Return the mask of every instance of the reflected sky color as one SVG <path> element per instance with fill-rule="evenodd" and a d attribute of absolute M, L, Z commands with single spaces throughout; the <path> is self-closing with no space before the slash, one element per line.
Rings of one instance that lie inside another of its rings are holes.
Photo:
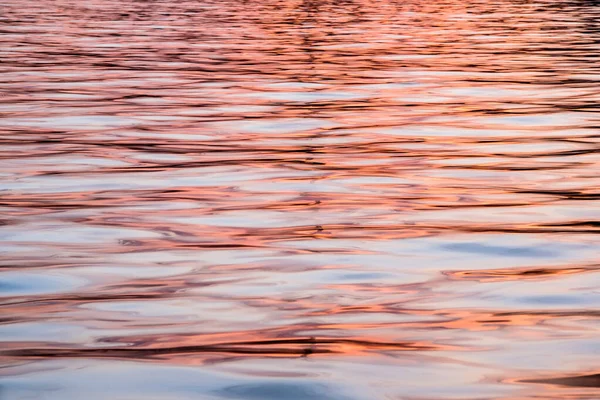
<path fill-rule="evenodd" d="M 597 399 L 599 384 L 600 222 L 600 116 L 600 3 L 593 0 L 396 1 L 392 0 L 91 0 L 84 2 L 40 0 L 24 6 L 22 1 L 4 0 L 0 2 L 0 368 L 0 399 L 95 400 L 237 399 L 260 400 L 457 399 L 464 400 Z"/>

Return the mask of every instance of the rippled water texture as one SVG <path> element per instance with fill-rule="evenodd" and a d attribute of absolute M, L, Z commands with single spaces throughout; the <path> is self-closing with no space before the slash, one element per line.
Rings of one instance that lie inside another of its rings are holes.
<path fill-rule="evenodd" d="M 0 341 L 0 399 L 85 400 L 246 399 L 250 400 L 491 399 L 600 399 L 600 242 L 600 5 L 599 1 L 443 0 L 86 0 L 0 0 Z"/>

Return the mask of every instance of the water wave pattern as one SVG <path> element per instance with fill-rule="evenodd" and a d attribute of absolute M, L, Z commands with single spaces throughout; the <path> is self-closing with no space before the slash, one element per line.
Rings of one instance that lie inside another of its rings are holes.
<path fill-rule="evenodd" d="M 247 399 L 254 400 L 462 399 L 597 399 L 599 385 L 600 249 L 600 3 L 595 0 L 407 0 L 142 0 L 34 1 L 0 0 L 0 399 Z"/>

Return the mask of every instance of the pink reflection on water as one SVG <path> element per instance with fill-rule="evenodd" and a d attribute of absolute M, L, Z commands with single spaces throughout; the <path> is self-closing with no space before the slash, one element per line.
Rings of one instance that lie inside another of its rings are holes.
<path fill-rule="evenodd" d="M 598 8 L 595 1 L 408 2 L 353 0 L 237 1 L 136 1 L 96 0 L 83 3 L 43 0 L 27 6 L 7 0 L 0 11 L 0 167 L 0 294 L 3 377 L 0 398 L 151 398 L 336 398 L 475 399 L 594 398 L 597 387 L 598 305 L 598 134 Z"/>

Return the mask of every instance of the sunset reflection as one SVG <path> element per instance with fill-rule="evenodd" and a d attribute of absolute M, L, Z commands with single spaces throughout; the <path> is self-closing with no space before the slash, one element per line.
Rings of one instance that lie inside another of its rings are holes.
<path fill-rule="evenodd" d="M 1 399 L 259 399 L 263 400 L 454 399 L 597 399 L 598 368 L 600 164 L 598 132 L 600 9 L 595 1 L 524 1 L 224 0 L 91 0 L 84 2 L 41 0 L 29 5 L 7 0 L 0 11 L 0 210 Z"/>

